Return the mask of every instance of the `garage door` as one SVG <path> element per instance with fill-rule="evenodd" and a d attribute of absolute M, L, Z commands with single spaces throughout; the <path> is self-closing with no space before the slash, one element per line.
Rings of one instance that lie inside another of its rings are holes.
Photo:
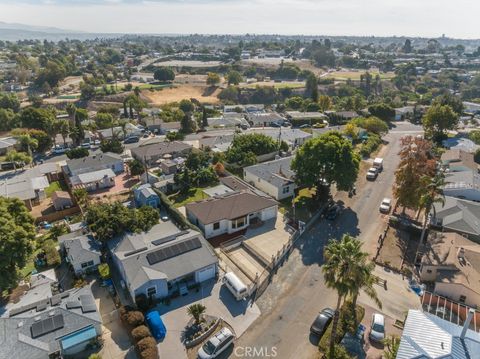
<path fill-rule="evenodd" d="M 203 269 L 197 272 L 197 282 L 202 282 L 204 281 L 215 277 L 215 266 L 210 266 L 210 267 Z"/>

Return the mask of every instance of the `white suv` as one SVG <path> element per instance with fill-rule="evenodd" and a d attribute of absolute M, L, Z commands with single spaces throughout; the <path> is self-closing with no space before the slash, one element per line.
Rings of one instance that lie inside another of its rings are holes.
<path fill-rule="evenodd" d="M 229 346 L 235 339 L 233 334 L 228 328 L 224 328 L 221 330 L 212 337 L 199 349 L 198 354 L 198 359 L 209 359 L 218 357 L 219 354 L 226 350 Z"/>

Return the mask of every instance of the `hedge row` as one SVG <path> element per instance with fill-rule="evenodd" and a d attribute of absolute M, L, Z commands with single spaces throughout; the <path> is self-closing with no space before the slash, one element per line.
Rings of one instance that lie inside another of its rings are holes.
<path fill-rule="evenodd" d="M 140 359 L 158 359 L 159 357 L 158 349 L 156 340 L 153 338 L 149 329 L 145 324 L 144 320 L 144 316 L 142 312 L 134 310 L 129 310 L 124 307 L 120 307 L 120 316 L 122 321 L 132 327 L 131 335 L 135 342 L 137 350 Z"/>

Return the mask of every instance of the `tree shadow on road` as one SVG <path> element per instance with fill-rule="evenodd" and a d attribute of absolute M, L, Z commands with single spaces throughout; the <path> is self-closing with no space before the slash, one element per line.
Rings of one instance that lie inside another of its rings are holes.
<path fill-rule="evenodd" d="M 322 217 L 298 240 L 294 247 L 299 250 L 304 265 L 323 264 L 323 253 L 324 247 L 330 239 L 335 240 L 339 240 L 346 234 L 356 237 L 361 233 L 358 226 L 359 222 L 357 214 L 349 207 L 344 209 L 340 215 L 333 221 L 328 220 Z"/>

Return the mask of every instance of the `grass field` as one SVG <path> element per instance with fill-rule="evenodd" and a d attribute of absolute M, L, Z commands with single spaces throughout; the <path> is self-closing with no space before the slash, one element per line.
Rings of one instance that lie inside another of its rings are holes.
<path fill-rule="evenodd" d="M 360 76 L 364 74 L 365 72 L 364 70 L 360 70 L 358 71 L 336 71 L 328 73 L 329 74 L 321 77 L 324 78 L 333 78 L 334 80 L 341 81 L 345 81 L 349 79 L 356 81 L 360 81 Z M 369 71 L 370 74 L 375 78 L 376 75 L 379 74 L 381 79 L 384 80 L 390 79 L 394 77 L 395 75 L 393 72 L 389 72 L 385 73 L 376 71 Z"/>
<path fill-rule="evenodd" d="M 268 82 L 258 82 L 246 84 L 240 84 L 241 89 L 242 88 L 255 88 L 258 86 L 262 86 L 273 87 L 277 89 L 288 88 L 301 88 L 305 87 L 305 82 L 296 82 L 298 81 L 292 82 L 276 82 L 270 81 Z"/>
<path fill-rule="evenodd" d="M 66 191 L 67 189 L 65 185 L 61 185 L 63 184 L 59 181 L 55 181 L 51 183 L 50 183 L 49 187 L 45 188 L 45 193 L 47 197 L 51 197 L 52 193 L 56 191 Z"/>
<path fill-rule="evenodd" d="M 316 192 L 315 189 L 310 189 L 306 188 L 300 190 L 298 196 L 294 199 L 295 205 L 295 213 L 293 213 L 292 202 L 291 198 L 280 201 L 279 211 L 283 214 L 291 218 L 295 217 L 295 219 L 300 221 L 307 222 L 312 216 L 318 208 L 318 204 L 314 197 Z"/>
<path fill-rule="evenodd" d="M 162 89 L 155 91 L 144 90 L 142 93 L 153 105 L 161 105 L 173 102 L 178 102 L 184 99 L 196 98 L 199 102 L 213 104 L 219 103 L 219 100 L 217 96 L 221 89 L 215 88 L 211 89 L 206 86 L 194 86 L 186 84 L 184 85 L 175 85 L 174 87 Z"/>
<path fill-rule="evenodd" d="M 188 191 L 190 192 L 184 193 L 177 193 L 172 195 L 168 197 L 169 199 L 173 204 L 175 208 L 181 207 L 188 203 L 202 200 L 208 198 L 208 197 L 203 191 L 206 187 L 204 188 L 193 188 Z"/>

